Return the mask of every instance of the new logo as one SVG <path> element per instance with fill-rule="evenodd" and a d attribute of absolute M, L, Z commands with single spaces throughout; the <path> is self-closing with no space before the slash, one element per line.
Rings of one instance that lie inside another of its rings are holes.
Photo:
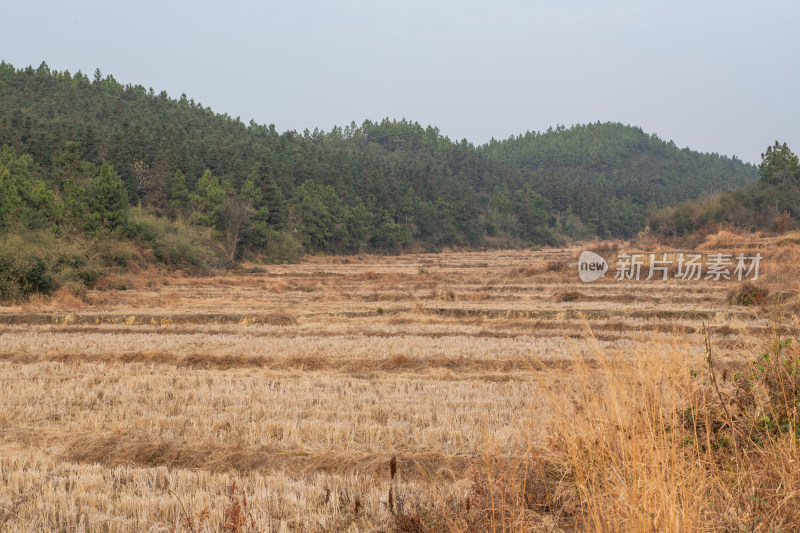
<path fill-rule="evenodd" d="M 608 269 L 608 263 L 602 256 L 590 251 L 585 251 L 581 253 L 578 262 L 578 268 L 580 279 L 584 282 L 592 282 L 604 276 Z"/>

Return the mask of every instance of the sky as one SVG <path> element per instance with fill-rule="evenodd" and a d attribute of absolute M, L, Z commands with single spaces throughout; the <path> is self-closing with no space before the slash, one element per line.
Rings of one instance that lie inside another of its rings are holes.
<path fill-rule="evenodd" d="M 123 84 L 139 84 L 177 98 L 183 93 L 219 113 L 287 130 L 323 129 L 387 117 L 434 125 L 453 140 L 465 139 L 476 144 L 553 126 L 612 121 L 638 126 L 682 147 L 734 156 L 756 164 L 766 147 L 778 139 L 800 152 L 800 3 L 792 1 L 621 1 L 581 0 L 477 1 L 395 0 L 216 2 L 193 1 L 79 2 L 29 0 L 4 4 L 0 58 L 18 67 L 37 66 L 44 60 L 52 70 L 110 74 Z"/>

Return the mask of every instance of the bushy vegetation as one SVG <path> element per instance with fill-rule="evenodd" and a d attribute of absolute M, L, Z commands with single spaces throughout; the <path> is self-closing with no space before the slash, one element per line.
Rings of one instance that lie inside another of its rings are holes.
<path fill-rule="evenodd" d="M 41 258 L 34 255 L 22 255 L 16 250 L 11 249 L 4 242 L 0 250 L 0 300 L 12 300 L 21 298 L 34 293 L 48 293 L 52 290 L 54 283 L 52 277 L 48 275 L 47 268 Z"/>
<path fill-rule="evenodd" d="M 150 212 L 139 207 L 130 209 L 129 223 L 126 229 L 126 234 L 140 249 L 147 250 L 157 262 L 168 266 L 176 265 L 189 270 L 201 270 L 205 267 L 218 264 L 218 260 L 212 249 L 215 244 L 209 230 L 190 224 L 184 220 L 180 219 L 172 221 L 166 218 L 157 217 Z M 123 266 L 135 257 L 131 254 L 127 256 L 120 255 L 115 262 Z"/>
<path fill-rule="evenodd" d="M 0 300 L 18 301 L 34 293 L 48 294 L 60 286 L 68 286 L 76 292 L 80 292 L 93 285 L 114 261 L 123 245 L 115 246 L 108 242 L 98 242 L 79 237 L 73 238 L 60 238 L 47 231 L 40 231 L 10 235 L 0 238 Z"/>
<path fill-rule="evenodd" d="M 751 282 L 746 282 L 730 293 L 728 299 L 729 303 L 737 305 L 749 306 L 756 305 L 762 305 L 767 303 L 767 298 L 769 291 L 766 287 L 760 286 Z"/>
<path fill-rule="evenodd" d="M 715 231 L 721 225 L 728 225 L 748 231 L 764 231 L 780 233 L 796 228 L 800 219 L 800 164 L 797 157 L 785 143 L 781 144 L 776 141 L 773 146 L 769 146 L 763 155 L 758 170 L 760 177 L 758 182 L 736 190 L 717 194 L 699 201 L 689 201 L 660 210 L 653 215 L 648 224 L 652 231 L 663 236 L 673 238 L 686 238 L 701 232 Z"/>
<path fill-rule="evenodd" d="M 17 154 L 13 148 L 5 145 L 0 153 L 0 285 L 0 301 L 19 301 L 34 293 L 48 294 L 62 285 L 79 292 L 92 287 L 101 276 L 111 271 L 154 262 L 168 266 L 176 264 L 184 268 L 204 269 L 214 265 L 216 256 L 211 250 L 213 241 L 208 229 L 188 224 L 179 218 L 172 220 L 129 205 L 127 192 L 119 176 L 110 165 L 103 164 L 99 169 L 85 162 L 76 165 L 76 172 L 61 183 L 61 187 L 51 188 L 45 181 L 36 179 L 36 165 L 30 156 Z"/>

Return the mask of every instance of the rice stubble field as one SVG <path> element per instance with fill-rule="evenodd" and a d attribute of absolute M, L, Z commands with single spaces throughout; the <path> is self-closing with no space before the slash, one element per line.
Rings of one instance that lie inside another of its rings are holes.
<path fill-rule="evenodd" d="M 617 281 L 612 271 L 596 283 L 581 283 L 574 264 L 581 249 L 442 253 L 393 256 L 311 257 L 296 265 L 267 265 L 206 277 L 146 271 L 117 279 L 102 291 L 90 291 L 80 299 L 64 295 L 0 309 L 0 531 L 218 531 L 235 519 L 261 531 L 514 530 L 604 530 L 610 516 L 581 492 L 594 475 L 574 463 L 580 438 L 595 439 L 598 448 L 609 434 L 602 424 L 620 426 L 652 400 L 660 405 L 682 402 L 668 381 L 685 371 L 687 379 L 708 367 L 705 340 L 708 336 L 720 374 L 738 371 L 781 329 L 793 334 L 798 245 L 754 238 L 709 244 L 710 249 L 760 250 L 765 257 L 761 284 L 783 300 L 773 305 L 741 306 L 729 298 L 739 285 L 736 281 Z M 792 519 L 785 509 L 771 517 L 767 503 L 695 502 L 688 493 L 671 496 L 638 482 L 597 499 L 617 502 L 617 513 L 638 517 L 620 530 L 695 530 L 696 521 L 727 518 L 729 524 L 763 515 L 760 527 Z M 514 486 L 519 467 L 540 473 L 527 488 Z M 777 504 L 787 508 L 798 500 L 784 484 Z M 617 418 L 599 423 L 585 412 L 615 411 Z M 706 475 L 680 467 L 681 482 Z M 653 389 L 631 384 L 644 375 L 652 377 Z M 698 484 L 701 500 L 719 489 Z M 664 470 L 660 491 L 665 492 L 672 474 Z M 786 469 L 798 450 L 787 445 Z M 662 398 L 647 399 L 648 390 L 662 390 Z M 617 245 L 598 251 L 617 255 Z M 785 484 L 800 482 L 787 473 Z"/>

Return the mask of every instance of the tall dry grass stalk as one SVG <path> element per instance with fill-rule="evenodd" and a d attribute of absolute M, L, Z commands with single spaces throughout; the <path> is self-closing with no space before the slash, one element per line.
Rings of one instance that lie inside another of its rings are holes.
<path fill-rule="evenodd" d="M 692 368 L 697 368 L 699 363 L 687 345 L 665 346 L 655 338 L 651 352 L 640 351 L 627 361 L 611 361 L 598 345 L 595 354 L 601 368 L 578 367 L 575 387 L 557 402 L 559 414 L 554 417 L 555 445 L 566 468 L 570 471 L 582 512 L 575 518 L 581 526 L 597 531 L 692 531 L 708 517 L 708 495 L 713 491 L 707 473 L 707 458 L 687 444 L 680 413 L 684 407 L 683 403 L 696 385 L 690 378 Z"/>
<path fill-rule="evenodd" d="M 581 368 L 574 388 L 561 398 L 559 413 L 554 417 L 555 445 L 577 495 L 580 512 L 574 517 L 576 527 L 598 531 L 792 531 L 800 527 L 800 455 L 798 451 L 798 352 L 786 353 L 774 339 L 765 339 L 764 353 L 774 355 L 772 360 L 753 369 L 750 361 L 742 362 L 734 379 L 729 369 L 714 368 L 711 342 L 707 336 L 702 361 L 692 341 L 670 342 L 654 337 L 651 351 L 637 351 L 628 361 L 610 360 L 599 346 L 596 353 L 601 369 Z M 773 365 L 773 371 L 781 373 L 782 384 L 772 383 L 774 396 L 763 390 L 770 382 L 762 366 Z M 778 427 L 765 427 L 769 419 Z"/>
<path fill-rule="evenodd" d="M 636 348 L 627 358 L 610 357 L 597 341 L 590 364 L 586 358 L 574 368 L 567 388 L 546 393 L 543 399 L 553 406 L 549 443 L 530 446 L 524 457 L 509 457 L 487 437 L 482 468 L 474 470 L 472 487 L 462 502 L 431 496 L 431 507 L 396 522 L 398 531 L 595 531 L 605 532 L 796 531 L 800 526 L 800 353 L 784 338 L 781 326 L 773 321 L 773 331 L 759 339 L 760 348 L 754 357 L 718 364 L 708 332 L 689 338 L 654 334 L 649 346 Z"/>

